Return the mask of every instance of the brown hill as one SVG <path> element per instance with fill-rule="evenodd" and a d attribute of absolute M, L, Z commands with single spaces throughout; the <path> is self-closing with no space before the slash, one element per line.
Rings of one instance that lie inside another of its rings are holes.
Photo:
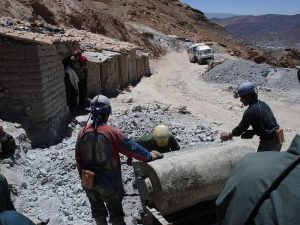
<path fill-rule="evenodd" d="M 208 20 L 203 13 L 188 6 L 176 0 L 147 0 L 143 1 L 133 0 L 99 0 L 95 1 L 85 0 L 78 1 L 66 0 L 0 0 L 0 4 L 1 16 L 8 16 L 32 22 L 37 22 L 42 21 L 54 25 L 72 27 L 79 29 L 83 29 L 126 41 L 130 41 L 144 43 L 143 38 L 129 32 L 125 25 L 126 22 L 135 22 L 149 26 L 166 34 L 174 34 L 181 37 L 188 37 L 195 41 L 213 41 L 222 43 L 228 45 L 236 45 L 240 43 L 235 41 L 224 29 Z"/>
<path fill-rule="evenodd" d="M 173 34 L 179 37 L 186 37 L 198 42 L 216 42 L 223 46 L 228 52 L 233 51 L 241 57 L 253 59 L 258 57 L 260 61 L 265 61 L 269 58 L 260 57 L 265 54 L 259 50 L 251 50 L 240 41 L 232 37 L 225 29 L 218 25 L 209 21 L 202 12 L 182 3 L 178 0 L 93 0 L 0 0 L 0 16 L 8 16 L 32 22 L 46 22 L 53 25 L 87 30 L 96 33 L 102 34 L 114 38 L 134 43 L 141 47 L 143 50 L 148 51 L 154 56 L 159 56 L 163 51 L 152 39 L 140 33 L 133 29 L 128 24 L 133 22 L 139 24 L 148 26 L 166 34 Z M 276 60 L 273 64 L 277 64 Z"/>
<path fill-rule="evenodd" d="M 251 43 L 259 45 L 267 46 L 295 48 L 300 48 L 300 14 L 290 16 L 284 15 L 273 15 L 269 15 L 255 16 L 240 16 L 232 17 L 224 19 L 212 19 L 212 21 L 216 22 L 227 30 L 236 37 L 241 38 Z"/>

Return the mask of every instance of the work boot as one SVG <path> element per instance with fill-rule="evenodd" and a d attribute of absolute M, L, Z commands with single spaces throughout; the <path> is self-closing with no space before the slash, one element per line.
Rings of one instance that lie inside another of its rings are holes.
<path fill-rule="evenodd" d="M 126 225 L 126 223 L 125 223 L 123 218 L 115 218 L 111 220 L 112 225 Z"/>
<path fill-rule="evenodd" d="M 95 217 L 96 224 L 99 225 L 107 225 L 107 223 L 106 216 L 102 216 L 100 217 Z"/>

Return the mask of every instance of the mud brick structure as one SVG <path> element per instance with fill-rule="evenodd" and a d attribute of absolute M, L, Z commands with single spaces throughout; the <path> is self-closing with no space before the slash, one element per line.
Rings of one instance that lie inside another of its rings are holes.
<path fill-rule="evenodd" d="M 135 49 L 128 52 L 130 53 L 118 53 L 110 51 L 103 50 L 101 53 L 97 52 L 85 52 L 84 55 L 88 60 L 88 95 L 92 97 L 99 93 L 101 93 L 107 96 L 113 96 L 117 95 L 120 90 L 126 87 L 130 84 L 133 85 L 140 81 L 141 77 L 150 75 L 149 60 L 148 56 L 142 55 L 137 56 Z"/>
<path fill-rule="evenodd" d="M 71 56 L 74 50 L 80 46 L 84 49 L 84 54 L 88 60 L 88 97 L 91 98 L 98 94 L 103 94 L 107 96 L 115 96 L 124 88 L 130 84 L 133 85 L 140 81 L 141 77 L 150 75 L 149 60 L 148 56 L 137 51 L 137 46 L 130 43 L 124 42 L 88 32 L 74 29 L 66 30 L 65 33 L 53 33 L 49 34 L 29 32 L 25 30 L 20 30 L 0 26 L 0 118 L 18 122 L 22 124 L 30 139 L 33 147 L 37 147 L 54 144 L 56 142 L 60 141 L 64 134 L 70 117 L 70 114 L 66 99 L 66 90 L 64 80 L 65 72 L 62 60 Z"/>
<path fill-rule="evenodd" d="M 78 42 L 71 40 L 63 40 L 51 37 L 41 34 L 34 34 L 14 31 L 14 32 L 4 29 L 0 29 L 0 102 L 1 108 L 0 113 L 0 117 L 19 122 L 23 125 L 27 132 L 33 146 L 41 146 L 51 144 L 60 140 L 65 130 L 69 116 L 69 110 L 66 103 L 66 97 L 64 81 L 64 68 L 62 63 L 62 59 L 71 55 L 74 48 L 78 46 Z"/>

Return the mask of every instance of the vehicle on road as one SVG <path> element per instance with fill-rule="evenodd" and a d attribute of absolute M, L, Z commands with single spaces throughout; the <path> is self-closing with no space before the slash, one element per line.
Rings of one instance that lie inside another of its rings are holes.
<path fill-rule="evenodd" d="M 214 60 L 214 55 L 212 50 L 209 46 L 204 43 L 197 43 L 190 46 L 187 51 L 188 53 L 190 62 L 195 63 L 203 64 L 209 60 Z"/>

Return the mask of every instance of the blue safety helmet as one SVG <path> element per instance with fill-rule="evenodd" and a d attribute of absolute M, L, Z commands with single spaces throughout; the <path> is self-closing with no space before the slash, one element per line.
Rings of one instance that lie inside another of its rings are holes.
<path fill-rule="evenodd" d="M 255 85 L 250 82 L 244 82 L 240 84 L 236 90 L 234 94 L 235 99 L 236 98 L 244 96 L 251 93 L 257 94 L 257 89 Z"/>
<path fill-rule="evenodd" d="M 90 105 L 90 110 L 93 115 L 97 114 L 101 114 L 105 113 L 110 114 L 112 113 L 111 106 L 111 105 L 108 98 L 106 96 L 102 95 L 98 95 L 94 97 Z"/>

